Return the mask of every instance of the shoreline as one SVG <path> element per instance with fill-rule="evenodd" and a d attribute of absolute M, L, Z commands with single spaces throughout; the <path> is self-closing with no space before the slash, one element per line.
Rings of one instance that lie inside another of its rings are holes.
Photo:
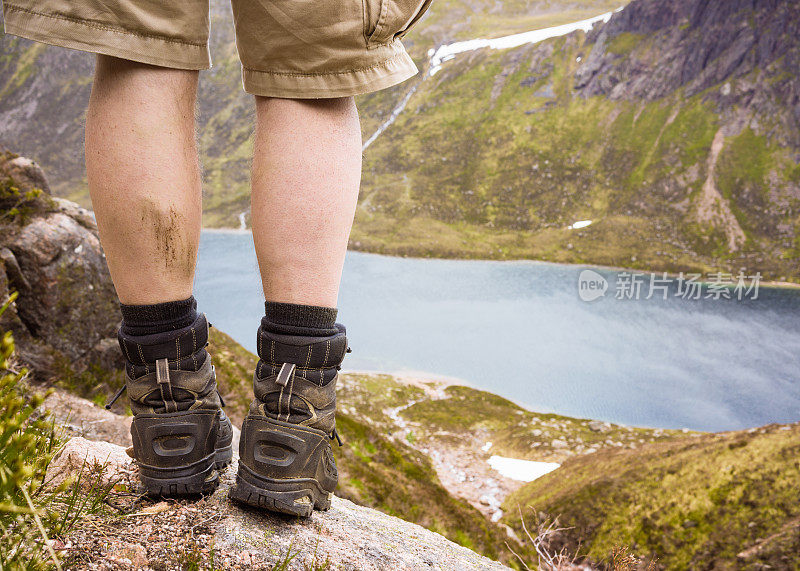
<path fill-rule="evenodd" d="M 495 391 L 486 389 L 475 385 L 464 379 L 420 371 L 394 371 L 351 369 L 342 368 L 340 375 L 388 376 L 401 384 L 420 388 L 428 392 L 432 391 L 439 393 L 444 389 L 453 386 L 460 386 L 487 393 L 506 400 L 526 411 L 534 414 L 553 415 L 578 421 L 597 421 L 624 428 L 636 428 L 650 430 L 679 431 L 688 434 L 719 434 L 727 432 L 733 432 L 737 430 L 719 431 L 707 431 L 691 429 L 686 427 L 674 428 L 656 426 L 627 424 L 602 418 L 593 418 L 568 415 L 551 409 L 538 409 L 515 399 L 507 397 Z M 435 398 L 443 398 L 439 396 Z"/>
<path fill-rule="evenodd" d="M 800 424 L 800 420 L 785 422 L 772 422 L 756 426 L 723 430 L 698 430 L 685 427 L 675 428 L 651 425 L 628 424 L 601 418 L 591 417 L 574 416 L 553 410 L 540 410 L 532 407 L 515 399 L 504 396 L 493 390 L 489 390 L 475 385 L 463 379 L 430 373 L 414 371 L 385 371 L 342 368 L 340 375 L 387 376 L 403 385 L 417 387 L 425 390 L 433 399 L 444 398 L 439 395 L 433 397 L 433 393 L 439 393 L 443 389 L 453 386 L 460 386 L 487 393 L 499 397 L 532 414 L 552 415 L 578 421 L 592 422 L 594 421 L 606 423 L 613 426 L 629 429 L 657 430 L 679 432 L 688 435 L 712 434 L 717 435 L 756 430 L 764 426 L 792 426 L 796 424 Z"/>
<path fill-rule="evenodd" d="M 658 274 L 666 274 L 669 278 L 677 279 L 678 273 L 651 270 L 647 271 L 623 267 L 589 263 L 554 262 L 529 258 L 507 259 L 500 260 L 489 258 L 463 258 L 430 256 L 426 257 L 409 255 L 396 256 L 352 248 L 348 246 L 347 252 L 357 252 L 361 254 L 393 258 L 398 258 L 416 260 L 449 260 L 463 262 L 510 264 L 525 264 L 557 266 L 567 268 L 581 268 L 601 270 L 616 272 L 627 272 L 646 275 L 653 273 Z M 790 290 L 800 290 L 800 283 L 775 280 L 759 280 L 759 288 L 765 287 L 773 289 Z M 245 234 L 252 234 L 252 229 L 224 228 L 209 228 L 203 227 L 200 233 L 241 235 Z M 707 284 L 712 282 L 701 280 L 697 283 Z"/>

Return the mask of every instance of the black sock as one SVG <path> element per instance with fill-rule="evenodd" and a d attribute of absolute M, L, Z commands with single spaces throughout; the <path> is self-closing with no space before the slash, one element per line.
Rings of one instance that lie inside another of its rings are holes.
<path fill-rule="evenodd" d="M 121 331 L 125 336 L 144 336 L 180 330 L 191 326 L 197 318 L 197 303 L 193 296 L 188 299 L 149 305 L 128 305 L 120 304 L 123 320 Z"/>
<path fill-rule="evenodd" d="M 208 325 L 204 315 L 196 311 L 197 303 L 193 296 L 184 300 L 148 305 L 120 305 L 123 319 L 118 335 L 120 347 L 128 363 L 127 368 L 128 375 L 132 378 L 151 373 L 155 362 L 159 359 L 168 359 L 170 368 L 188 371 L 197 371 L 203 366 L 207 358 L 206 346 L 208 341 Z"/>
<path fill-rule="evenodd" d="M 264 330 L 272 333 L 313 337 L 324 337 L 337 334 L 338 330 L 335 325 L 337 314 L 336 308 L 266 301 L 265 306 L 265 315 L 262 319 L 261 325 Z"/>

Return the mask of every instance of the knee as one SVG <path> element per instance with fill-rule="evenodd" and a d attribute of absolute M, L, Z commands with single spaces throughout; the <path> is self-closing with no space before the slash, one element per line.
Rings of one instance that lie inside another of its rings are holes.
<path fill-rule="evenodd" d="M 95 76 L 95 86 L 99 83 L 106 86 L 125 88 L 132 88 L 136 91 L 159 92 L 170 92 L 182 98 L 194 99 L 199 75 L 198 70 L 186 70 L 163 67 L 101 54 L 97 54 Z"/>
<path fill-rule="evenodd" d="M 115 75 L 147 71 L 154 72 L 160 69 L 165 70 L 169 68 L 160 68 L 156 66 L 144 63 L 103 54 L 96 54 L 96 67 L 95 71 L 97 75 Z"/>
<path fill-rule="evenodd" d="M 313 111 L 319 113 L 340 113 L 347 112 L 355 108 L 355 101 L 353 96 L 345 97 L 323 98 L 310 99 L 306 98 L 280 98 L 261 96 L 255 96 L 256 106 L 258 113 L 266 113 L 278 109 L 289 109 Z"/>

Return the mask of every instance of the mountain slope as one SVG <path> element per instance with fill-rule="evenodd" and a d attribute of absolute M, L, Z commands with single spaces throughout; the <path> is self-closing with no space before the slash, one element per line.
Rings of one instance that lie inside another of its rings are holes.
<path fill-rule="evenodd" d="M 419 87 L 398 119 L 366 150 L 363 193 L 353 238 L 356 247 L 389 253 L 504 258 L 529 257 L 559 261 L 672 270 L 748 269 L 774 277 L 798 277 L 800 250 L 800 142 L 797 135 L 800 118 L 800 82 L 796 74 L 800 60 L 800 13 L 788 3 L 719 3 L 691 0 L 668 2 L 637 0 L 594 30 L 508 50 L 480 50 L 460 54 Z M 587 228 L 571 231 L 567 226 L 584 218 L 594 222 Z"/>
<path fill-rule="evenodd" d="M 637 0 L 595 29 L 507 50 L 476 50 L 461 54 L 425 79 L 427 49 L 455 40 L 505 34 L 590 16 L 616 6 L 606 1 L 549 4 L 545 2 L 467 3 L 438 1 L 408 37 L 408 47 L 424 73 L 396 88 L 359 98 L 365 140 L 384 122 L 404 95 L 415 89 L 397 120 L 366 149 L 362 190 L 351 247 L 393 254 L 496 258 L 531 258 L 574 263 L 595 263 L 656 270 L 758 272 L 771 279 L 800 280 L 800 79 L 800 13 L 791 2 L 769 0 L 718 2 L 707 0 Z M 5 37 L 0 68 L 0 140 L 11 140 L 61 175 L 54 191 L 86 203 L 80 150 L 82 111 L 88 96 L 91 57 Z M 248 162 L 252 147 L 252 104 L 240 89 L 228 7 L 215 1 L 211 37 L 216 67 L 202 77 L 200 92 L 200 139 L 204 165 L 206 225 L 238 226 L 248 209 Z M 568 228 L 576 220 L 593 220 L 592 225 L 575 231 Z"/>
<path fill-rule="evenodd" d="M 564 463 L 560 469 L 524 486 L 508 498 L 504 507 L 515 516 L 519 507 L 530 525 L 533 511 L 559 517 L 559 527 L 569 528 L 561 533 L 557 543 L 589 556 L 594 560 L 606 559 L 615 547 L 625 545 L 655 560 L 660 569 L 796 569 L 800 564 L 800 505 L 797 500 L 797 482 L 800 477 L 800 424 L 781 426 L 773 425 L 741 432 L 698 435 L 685 439 L 646 444 L 636 450 L 601 451 L 589 457 L 578 457 Z M 522 533 L 518 517 L 508 517 L 507 523 Z"/>

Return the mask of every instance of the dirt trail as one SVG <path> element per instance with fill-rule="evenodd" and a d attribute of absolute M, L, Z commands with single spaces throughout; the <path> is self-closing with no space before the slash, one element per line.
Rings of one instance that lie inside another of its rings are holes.
<path fill-rule="evenodd" d="M 724 146 L 725 135 L 721 127 L 716 133 L 712 143 L 707 165 L 708 173 L 702 188 L 702 192 L 699 199 L 697 214 L 699 221 L 719 225 L 725 233 L 728 241 L 728 247 L 731 252 L 737 251 L 746 241 L 746 236 L 738 221 L 732 211 L 728 200 L 724 198 L 716 186 L 715 179 L 717 160 Z"/>

